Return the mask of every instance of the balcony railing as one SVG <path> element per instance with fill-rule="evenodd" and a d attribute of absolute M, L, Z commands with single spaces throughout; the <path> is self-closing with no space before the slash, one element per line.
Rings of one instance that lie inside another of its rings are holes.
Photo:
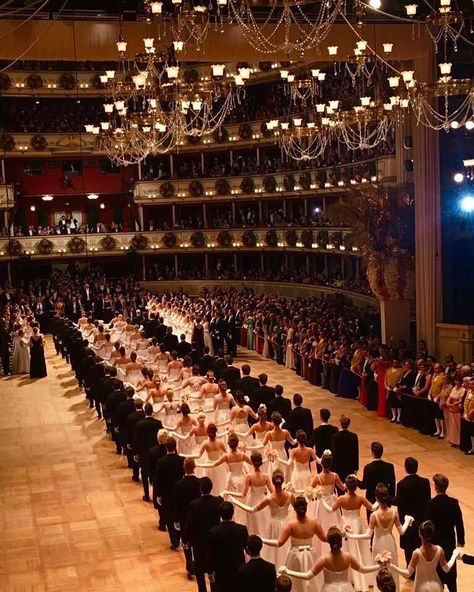
<path fill-rule="evenodd" d="M 348 238 L 353 230 L 346 228 L 309 228 L 263 229 L 242 229 L 187 231 L 158 231 L 137 233 L 88 234 L 16 237 L 0 237 L 0 260 L 28 256 L 38 258 L 56 258 L 64 256 L 118 256 L 130 251 L 135 251 L 145 254 L 199 252 L 264 252 L 293 252 L 337 254 L 347 256 L 360 256 L 360 250 L 349 245 Z"/>
<path fill-rule="evenodd" d="M 277 173 L 231 176 L 224 178 L 182 179 L 139 181 L 134 186 L 134 200 L 144 204 L 156 201 L 181 201 L 184 197 L 188 201 L 192 199 L 197 200 L 235 197 L 252 199 L 256 196 L 275 198 L 282 194 L 290 196 L 321 194 L 338 194 L 348 191 L 352 187 L 371 182 L 396 182 L 396 160 L 394 156 L 386 156 L 381 158 L 355 163 L 302 171 L 290 171 Z"/>

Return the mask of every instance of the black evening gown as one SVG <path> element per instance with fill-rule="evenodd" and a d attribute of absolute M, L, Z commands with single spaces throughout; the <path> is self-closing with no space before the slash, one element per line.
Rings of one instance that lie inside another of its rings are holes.
<path fill-rule="evenodd" d="M 42 378 L 47 376 L 47 372 L 44 354 L 44 345 L 42 337 L 35 339 L 32 337 L 30 341 L 30 357 L 31 355 L 30 364 L 30 378 Z"/>

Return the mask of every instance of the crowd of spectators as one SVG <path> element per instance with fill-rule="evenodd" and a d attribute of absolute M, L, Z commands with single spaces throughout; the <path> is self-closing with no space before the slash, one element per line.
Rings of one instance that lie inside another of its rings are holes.
<path fill-rule="evenodd" d="M 20 226 L 14 226 L 13 231 L 13 236 L 17 237 L 40 236 L 69 235 L 79 234 L 108 233 L 131 232 L 133 229 L 126 223 L 120 223 L 112 222 L 108 224 L 101 222 L 91 225 L 84 223 L 80 224 L 76 219 L 68 219 L 63 215 L 56 225 L 34 226 L 36 225 Z M 3 227 L 0 232 L 4 236 L 8 236 L 7 228 Z"/>

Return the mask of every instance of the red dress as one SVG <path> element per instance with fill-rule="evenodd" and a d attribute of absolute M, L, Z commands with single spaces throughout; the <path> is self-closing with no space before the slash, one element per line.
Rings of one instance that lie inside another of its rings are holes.
<path fill-rule="evenodd" d="M 378 358 L 375 365 L 375 371 L 377 375 L 378 391 L 378 404 L 377 413 L 378 417 L 386 417 L 386 392 L 384 384 L 385 380 L 385 376 L 388 369 L 391 365 L 391 361 Z"/>
<path fill-rule="evenodd" d="M 240 335 L 240 346 L 243 347 L 247 348 L 247 327 L 243 325 L 241 326 Z"/>

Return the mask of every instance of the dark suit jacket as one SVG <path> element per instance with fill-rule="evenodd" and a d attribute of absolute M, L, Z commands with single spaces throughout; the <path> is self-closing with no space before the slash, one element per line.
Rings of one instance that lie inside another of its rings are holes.
<path fill-rule="evenodd" d="M 191 502 L 201 497 L 200 486 L 200 479 L 194 475 L 185 475 L 183 478 L 176 482 L 174 487 L 175 503 L 175 517 L 174 521 L 179 523 L 182 532 L 184 532 L 186 528 L 190 511 Z"/>
<path fill-rule="evenodd" d="M 208 371 L 212 369 L 214 364 L 215 358 L 209 354 L 205 354 L 199 359 L 200 374 L 204 376 L 207 372 Z"/>
<path fill-rule="evenodd" d="M 267 406 L 270 401 L 275 398 L 275 389 L 267 385 L 263 385 L 258 387 L 255 392 L 251 399 L 250 403 L 255 412 L 258 408 L 262 404 Z"/>
<path fill-rule="evenodd" d="M 224 358 L 218 358 L 214 361 L 212 369 L 214 372 L 216 379 L 217 380 L 221 378 L 222 371 L 226 368 L 227 368 L 227 363 Z"/>
<path fill-rule="evenodd" d="M 189 515 L 185 531 L 185 537 L 193 547 L 207 547 L 210 531 L 220 523 L 220 504 L 224 501 L 222 497 L 210 495 L 204 495 L 190 503 Z"/>
<path fill-rule="evenodd" d="M 162 343 L 164 343 L 166 350 L 170 352 L 176 350 L 179 342 L 177 336 L 173 334 L 168 334 L 163 337 Z"/>
<path fill-rule="evenodd" d="M 126 444 L 132 447 L 134 442 L 136 426 L 139 422 L 145 418 L 145 414 L 142 410 L 138 410 L 131 413 L 126 417 L 125 426 L 125 440 Z"/>
<path fill-rule="evenodd" d="M 287 427 L 294 438 L 297 431 L 301 429 L 305 432 L 309 441 L 312 435 L 313 431 L 313 419 L 312 414 L 310 409 L 299 406 L 292 409 L 289 415 L 287 422 Z"/>
<path fill-rule="evenodd" d="M 272 412 L 279 412 L 285 421 L 287 421 L 291 410 L 291 401 L 283 396 L 278 396 L 280 397 L 275 397 L 269 401 L 267 406 L 268 410 L 267 416 L 270 420 Z"/>
<path fill-rule="evenodd" d="M 431 497 L 430 484 L 429 480 L 415 474 L 404 477 L 397 485 L 397 493 L 395 501 L 398 508 L 400 520 L 403 524 L 406 515 L 412 515 L 415 521 L 400 538 L 400 544 L 401 548 L 415 548 L 419 546 L 420 540 L 418 533 L 418 529 L 421 522 L 426 519 L 427 508 L 427 504 Z"/>
<path fill-rule="evenodd" d="M 469 565 L 474 565 L 474 556 L 468 555 L 464 553 L 463 552 L 462 558 L 462 562 Z"/>
<path fill-rule="evenodd" d="M 183 358 L 190 353 L 192 348 L 190 343 L 189 343 L 185 341 L 180 341 L 177 346 L 176 350 L 178 353 L 179 358 Z"/>
<path fill-rule="evenodd" d="M 333 469 L 340 477 L 343 483 L 349 474 L 354 473 L 359 469 L 359 450 L 358 435 L 348 430 L 340 430 L 332 436 L 331 445 L 331 449 L 333 453 Z"/>
<path fill-rule="evenodd" d="M 254 397 L 255 392 L 259 387 L 259 381 L 257 378 L 250 376 L 244 376 L 235 382 L 235 390 L 241 390 L 245 396 L 247 396 L 251 401 Z"/>
<path fill-rule="evenodd" d="M 336 426 L 329 424 L 323 424 L 314 429 L 311 440 L 311 445 L 315 447 L 316 453 L 320 458 L 323 453 L 323 451 L 327 449 L 331 450 L 332 442 L 332 436 L 339 431 Z"/>
<path fill-rule="evenodd" d="M 163 507 L 167 506 L 166 511 L 172 513 L 173 518 L 175 514 L 175 507 L 174 486 L 184 475 L 183 458 L 176 454 L 167 454 L 156 463 L 156 492 L 157 496 L 162 498 Z"/>
<path fill-rule="evenodd" d="M 271 563 L 261 558 L 249 560 L 246 564 L 241 566 L 238 573 L 239 589 L 246 592 L 275 592 L 276 573 L 275 566 Z"/>
<path fill-rule="evenodd" d="M 229 389 L 234 393 L 235 391 L 235 386 L 236 382 L 240 379 L 240 369 L 234 366 L 228 366 L 222 370 L 220 379 L 221 378 L 225 380 Z"/>
<path fill-rule="evenodd" d="M 146 417 L 139 421 L 136 426 L 133 447 L 133 453 L 139 455 L 141 461 L 146 459 L 149 450 L 156 445 L 158 431 L 163 428 L 162 422 L 152 417 Z"/>
<path fill-rule="evenodd" d="M 362 481 L 359 480 L 359 487 L 366 490 L 366 497 L 371 503 L 375 503 L 375 489 L 378 483 L 384 483 L 388 488 L 390 497 L 393 498 L 395 495 L 395 488 L 396 484 L 395 473 L 393 464 L 381 460 L 375 460 L 365 466 L 364 468 Z"/>
<path fill-rule="evenodd" d="M 433 544 L 437 544 L 442 547 L 448 560 L 456 547 L 456 543 L 463 545 L 465 542 L 465 534 L 462 514 L 458 500 L 445 494 L 438 494 L 427 503 L 427 519 L 429 519 L 434 523 L 435 529 Z"/>
<path fill-rule="evenodd" d="M 209 532 L 208 547 L 208 573 L 215 573 L 215 578 L 216 592 L 240 592 L 237 580 L 239 567 L 245 565 L 245 558 L 244 551 L 248 537 L 248 532 L 246 527 L 231 521 L 226 521 L 215 527 Z"/>
<path fill-rule="evenodd" d="M 135 412 L 135 406 L 133 398 L 129 398 L 122 401 L 118 404 L 117 409 L 113 416 L 112 421 L 114 425 L 118 428 L 119 435 L 122 446 L 126 446 L 128 442 L 127 426 L 127 422 L 128 416 Z M 140 417 L 136 418 L 139 421 L 145 418 L 144 413 L 142 413 Z"/>

